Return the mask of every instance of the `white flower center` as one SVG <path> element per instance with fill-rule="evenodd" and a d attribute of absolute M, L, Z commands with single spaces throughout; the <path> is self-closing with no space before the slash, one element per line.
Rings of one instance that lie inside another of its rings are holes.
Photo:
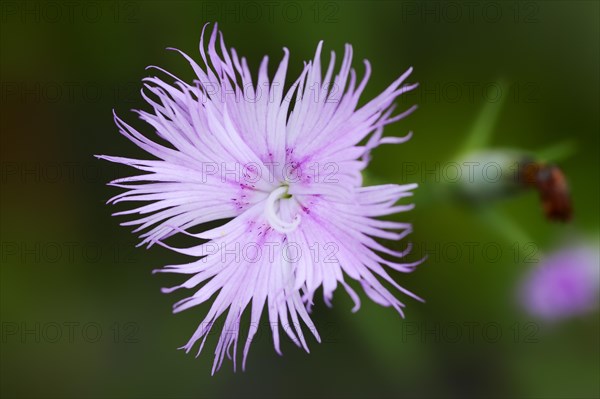
<path fill-rule="evenodd" d="M 287 222 L 281 219 L 276 212 L 276 201 L 288 196 L 288 186 L 281 186 L 271 192 L 266 201 L 265 208 L 265 214 L 269 223 L 273 229 L 281 233 L 288 233 L 294 231 L 298 226 L 300 224 L 301 218 L 299 214 L 296 215 L 293 221 Z"/>

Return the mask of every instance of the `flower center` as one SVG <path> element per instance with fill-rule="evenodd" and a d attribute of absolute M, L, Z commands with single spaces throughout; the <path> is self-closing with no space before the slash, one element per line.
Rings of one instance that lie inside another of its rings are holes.
<path fill-rule="evenodd" d="M 270 193 L 265 204 L 265 213 L 267 220 L 273 229 L 281 233 L 288 233 L 294 231 L 300 223 L 301 218 L 299 214 L 296 215 L 293 221 L 289 222 L 284 221 L 277 215 L 276 206 L 277 201 L 284 199 L 288 199 L 292 197 L 288 192 L 288 185 L 282 185 Z"/>

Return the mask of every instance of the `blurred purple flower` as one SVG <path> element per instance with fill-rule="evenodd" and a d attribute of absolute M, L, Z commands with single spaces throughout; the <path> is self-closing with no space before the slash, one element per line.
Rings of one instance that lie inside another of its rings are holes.
<path fill-rule="evenodd" d="M 113 181 L 111 185 L 128 189 L 108 202 L 141 201 L 148 204 L 116 214 L 138 214 L 143 216 L 122 225 L 138 226 L 135 232 L 144 231 L 141 244 L 158 244 L 198 259 L 188 264 L 166 266 L 158 271 L 192 276 L 181 285 L 162 290 L 167 293 L 181 288 L 198 289 L 193 295 L 176 303 L 173 311 L 180 312 L 214 299 L 208 314 L 183 349 L 188 352 L 201 340 L 198 355 L 217 319 L 224 314 L 225 320 L 215 353 L 213 373 L 219 369 L 226 352 L 235 364 L 241 316 L 251 306 L 249 331 L 243 353 L 243 366 L 266 303 L 275 349 L 280 354 L 279 331 L 280 325 L 294 343 L 308 351 L 299 320 L 303 322 L 319 341 L 319 336 L 308 314 L 316 290 L 322 287 L 325 302 L 329 305 L 338 284 L 344 287 L 359 309 L 359 297 L 345 280 L 345 276 L 358 281 L 368 296 L 380 305 L 394 307 L 401 315 L 403 304 L 381 283 L 380 278 L 407 295 L 418 298 L 398 285 L 382 266 L 402 272 L 411 272 L 418 263 L 399 263 L 382 258 L 379 253 L 402 259 L 410 249 L 394 251 L 378 243 L 374 238 L 401 240 L 413 231 L 411 224 L 381 220 L 377 217 L 410 210 L 412 205 L 396 205 L 400 199 L 411 196 L 416 184 L 362 187 L 361 171 L 368 165 L 371 150 L 381 144 L 403 143 L 411 136 L 382 138 L 383 126 L 401 119 L 413 111 L 415 107 L 392 117 L 394 99 L 418 85 L 402 85 L 412 70 L 406 72 L 379 95 L 359 108 L 358 103 L 370 75 L 370 64 L 365 60 L 365 76 L 359 83 L 352 65 L 352 48 L 347 44 L 339 73 L 334 76 L 335 55 L 333 51 L 324 78 L 321 69 L 321 42 L 312 62 L 305 63 L 302 73 L 286 93 L 284 89 L 288 60 L 287 48 L 270 84 L 266 56 L 260 66 L 257 83 L 253 82 L 245 57 L 239 58 L 234 48 L 228 51 L 215 24 L 206 52 L 202 33 L 200 49 L 204 68 L 182 52 L 198 78 L 190 85 L 160 68 L 154 67 L 175 80 L 172 85 L 156 77 L 146 78 L 142 94 L 154 112 L 138 111 L 140 118 L 151 125 L 162 144 L 142 134 L 115 115 L 115 121 L 123 135 L 156 158 L 150 161 L 104 155 L 99 158 L 130 166 L 146 173 Z M 182 233 L 207 241 L 188 248 L 173 248 L 162 241 L 177 233 Z M 227 223 L 202 233 L 192 234 L 186 230 L 205 223 L 230 219 Z"/>
<path fill-rule="evenodd" d="M 598 307 L 600 283 L 600 264 L 598 248 L 583 246 L 571 246 L 551 254 L 541 265 L 530 272 L 521 288 L 521 299 L 523 307 L 533 316 L 550 321 L 555 321 L 591 312 Z"/>

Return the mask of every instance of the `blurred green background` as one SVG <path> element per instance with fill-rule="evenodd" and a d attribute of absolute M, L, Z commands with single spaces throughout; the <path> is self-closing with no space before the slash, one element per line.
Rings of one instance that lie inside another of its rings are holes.
<path fill-rule="evenodd" d="M 597 313 L 550 325 L 531 318 L 519 308 L 515 293 L 524 274 L 565 238 L 596 236 L 599 223 L 599 99 L 600 9 L 597 1 L 562 1 L 422 2 L 408 1 L 274 2 L 114 1 L 62 2 L 8 1 L 1 2 L 1 250 L 1 397 L 203 397 L 470 397 L 592 398 L 600 396 L 600 325 Z M 264 53 L 278 61 L 283 45 L 291 49 L 290 77 L 299 74 L 303 61 L 312 58 L 318 39 L 340 54 L 345 42 L 354 45 L 354 65 L 362 76 L 362 58 L 370 59 L 374 72 L 363 98 L 372 98 L 411 65 L 421 88 L 398 101 L 403 108 L 418 102 L 420 109 L 407 119 L 386 128 L 386 135 L 401 135 L 412 129 L 416 135 L 408 144 L 378 148 L 367 173 L 376 181 L 419 183 L 415 210 L 399 217 L 414 224 L 415 259 L 427 252 L 430 259 L 410 275 L 393 274 L 402 285 L 426 299 L 425 305 L 406 298 L 406 319 L 363 298 L 363 308 L 354 315 L 347 294 L 337 291 L 331 310 L 318 299 L 313 313 L 324 343 L 309 342 L 310 356 L 284 339 L 282 358 L 273 351 L 270 332 L 263 328 L 252 347 L 246 371 L 234 373 L 228 360 L 216 376 L 210 377 L 216 336 L 211 337 L 199 359 L 175 349 L 186 343 L 207 310 L 207 305 L 172 316 L 171 305 L 181 296 L 160 294 L 159 288 L 181 280 L 150 273 L 152 269 L 186 259 L 159 248 L 134 248 L 137 239 L 110 214 L 118 209 L 103 204 L 116 191 L 104 185 L 109 179 L 130 174 L 127 169 L 93 159 L 92 154 L 138 156 L 142 152 L 116 132 L 111 113 L 113 108 L 129 122 L 138 118 L 128 110 L 145 106 L 138 93 L 147 65 L 159 65 L 189 81 L 194 75 L 184 60 L 164 47 L 175 46 L 199 59 L 197 49 L 202 24 L 217 20 L 228 44 L 247 57 L 254 72 Z M 522 233 L 515 237 L 487 222 L 470 208 L 431 194 L 442 179 L 439 170 L 459 152 L 482 109 L 502 103 L 491 145 L 535 150 L 571 139 L 577 152 L 559 163 L 569 180 L 575 206 L 574 221 L 568 225 L 546 222 L 534 191 L 493 205 L 494 211 L 516 224 Z"/>

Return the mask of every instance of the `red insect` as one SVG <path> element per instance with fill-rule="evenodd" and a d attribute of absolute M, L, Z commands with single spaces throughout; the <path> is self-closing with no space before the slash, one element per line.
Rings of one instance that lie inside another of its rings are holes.
<path fill-rule="evenodd" d="M 533 163 L 526 164 L 521 177 L 525 185 L 535 188 L 539 193 L 543 208 L 546 216 L 549 220 L 566 222 L 572 219 L 573 212 L 570 194 L 565 176 L 558 166 L 531 162 Z"/>

